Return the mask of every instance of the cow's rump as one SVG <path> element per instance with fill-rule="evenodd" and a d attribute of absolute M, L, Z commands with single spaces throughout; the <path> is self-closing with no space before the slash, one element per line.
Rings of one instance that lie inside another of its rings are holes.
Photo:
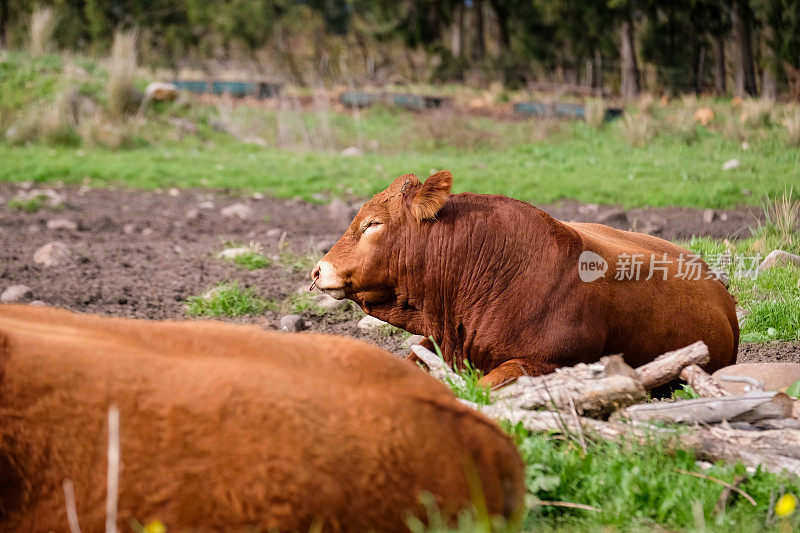
<path fill-rule="evenodd" d="M 419 512 L 419 494 L 429 492 L 444 511 L 455 511 L 471 503 L 475 487 L 480 487 L 491 513 L 511 514 L 523 500 L 522 462 L 509 438 L 489 420 L 461 405 L 445 388 L 419 370 L 364 342 L 319 335 L 288 335 L 213 322 L 157 322 L 104 318 L 30 306 L 0 306 L 0 465 L 0 529 L 7 531 L 61 531 L 67 528 L 62 481 L 73 481 L 79 519 L 84 532 L 104 529 L 106 486 L 107 409 L 113 404 L 120 409 L 122 466 L 119 508 L 119 522 L 162 520 L 170 529 L 233 530 L 246 528 L 306 531 L 315 521 L 329 531 L 402 530 L 406 511 Z"/>

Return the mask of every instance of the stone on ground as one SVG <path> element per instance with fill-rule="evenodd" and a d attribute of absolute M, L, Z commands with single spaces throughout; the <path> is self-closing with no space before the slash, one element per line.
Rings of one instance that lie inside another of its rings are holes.
<path fill-rule="evenodd" d="M 360 330 L 367 331 L 375 331 L 383 326 L 387 325 L 387 323 L 379 319 L 372 316 L 367 315 L 360 320 L 357 325 Z"/>
<path fill-rule="evenodd" d="M 33 293 L 31 288 L 25 285 L 11 285 L 4 290 L 0 295 L 0 303 L 18 303 L 29 299 L 33 297 Z"/>
<path fill-rule="evenodd" d="M 245 204 L 241 203 L 235 203 L 223 208 L 222 208 L 220 212 L 223 217 L 232 218 L 236 217 L 243 220 L 249 219 L 253 216 L 253 212 L 252 208 Z"/>
<path fill-rule="evenodd" d="M 776 249 L 769 253 L 759 266 L 757 270 L 758 272 L 762 272 L 776 266 L 785 266 L 791 264 L 800 266 L 800 256 L 782 250 Z"/>
<path fill-rule="evenodd" d="M 33 256 L 33 262 L 46 268 L 65 265 L 74 261 L 74 254 L 65 243 L 59 241 L 55 241 L 44 245 L 35 252 Z"/>
<path fill-rule="evenodd" d="M 280 320 L 280 329 L 283 331 L 292 332 L 296 332 L 301 331 L 306 329 L 306 325 L 304 320 L 300 315 L 284 315 Z"/>

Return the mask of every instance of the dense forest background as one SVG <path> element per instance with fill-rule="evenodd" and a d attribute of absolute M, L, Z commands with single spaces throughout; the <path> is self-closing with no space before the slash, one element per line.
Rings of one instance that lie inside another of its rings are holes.
<path fill-rule="evenodd" d="M 589 0 L 585 1 L 533 0 L 55 0 L 47 2 L 28 0 L 0 0 L 0 45 L 11 48 L 24 46 L 34 6 L 52 6 L 56 13 L 55 39 L 61 49 L 93 54 L 107 51 L 117 28 L 139 28 L 139 60 L 154 67 L 211 69 L 215 65 L 235 66 L 244 72 L 304 85 L 332 83 L 460 82 L 479 85 L 497 81 L 516 88 L 532 82 L 578 85 L 611 91 L 630 98 L 644 90 L 674 94 L 707 93 L 798 98 L 800 94 L 800 0 Z"/>

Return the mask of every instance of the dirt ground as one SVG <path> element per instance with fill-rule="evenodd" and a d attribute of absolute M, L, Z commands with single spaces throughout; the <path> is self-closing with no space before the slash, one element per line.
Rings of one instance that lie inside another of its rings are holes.
<path fill-rule="evenodd" d="M 193 190 L 155 192 L 0 184 L 0 292 L 9 285 L 22 284 L 31 287 L 34 299 L 56 307 L 114 316 L 159 319 L 186 319 L 185 299 L 201 294 L 222 280 L 235 280 L 264 297 L 280 301 L 309 286 L 309 273 L 304 269 L 290 268 L 292 261 L 284 259 L 262 270 L 247 271 L 216 257 L 228 241 L 261 243 L 265 255 L 277 258 L 288 249 L 295 255 L 320 254 L 342 234 L 358 206 L 353 204 L 312 205 L 304 202 L 235 197 L 223 191 Z M 693 234 L 726 237 L 748 234 L 759 214 L 754 208 L 714 212 L 713 221 L 701 210 L 680 208 L 619 210 L 614 207 L 565 202 L 556 206 L 539 206 L 561 220 L 600 221 L 625 229 L 633 227 L 670 239 L 687 238 Z M 358 308 L 319 317 L 307 312 L 303 314 L 309 330 L 366 339 L 398 354 L 407 352 L 401 346 L 404 336 L 386 331 L 361 331 L 356 324 L 363 314 Z M 742 361 L 800 361 L 800 346 L 782 343 L 744 345 L 739 356 Z M 63 200 L 61 208 L 46 207 L 32 213 L 9 207 L 7 201 L 38 187 Z M 43 268 L 32 261 L 35 250 L 52 241 L 63 241 L 76 255 L 68 265 Z M 261 315 L 229 320 L 278 330 L 281 313 L 267 312 Z M 222 209 L 236 203 L 246 204 L 252 211 L 247 219 L 223 216 Z M 60 218 L 76 223 L 77 229 L 47 229 Z"/>

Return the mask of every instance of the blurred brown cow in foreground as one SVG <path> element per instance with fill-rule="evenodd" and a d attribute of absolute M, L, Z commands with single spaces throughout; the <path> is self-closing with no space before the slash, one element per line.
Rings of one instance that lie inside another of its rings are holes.
<path fill-rule="evenodd" d="M 122 468 L 119 497 L 119 522 L 162 520 L 170 530 L 253 530 L 308 531 L 313 523 L 328 531 L 404 531 L 406 512 L 421 514 L 419 495 L 429 492 L 444 512 L 454 512 L 484 499 L 490 513 L 513 516 L 523 503 L 523 465 L 511 440 L 487 418 L 460 404 L 444 386 L 410 365 L 367 343 L 337 337 L 270 333 L 254 328 L 211 322 L 159 322 L 104 318 L 30 306 L 0 306 L 0 531 L 65 531 L 68 525 L 62 481 L 72 479 L 80 524 L 84 531 L 103 531 L 106 493 L 107 413 L 111 404 L 119 406 Z"/>
<path fill-rule="evenodd" d="M 621 231 L 600 224 L 559 222 L 530 204 L 505 197 L 465 193 L 451 196 L 452 175 L 447 170 L 430 176 L 423 185 L 413 174 L 402 176 L 363 206 L 344 235 L 311 271 L 317 287 L 336 298 L 351 298 L 369 314 L 413 333 L 431 336 L 440 344 L 447 362 L 469 361 L 486 373 L 485 381 L 496 387 L 520 376 L 545 374 L 559 367 L 594 361 L 607 354 L 622 353 L 629 364 L 639 366 L 665 352 L 702 340 L 710 347 L 710 371 L 736 362 L 739 333 L 734 301 L 723 284 L 700 258 L 665 240 L 640 233 Z"/>

